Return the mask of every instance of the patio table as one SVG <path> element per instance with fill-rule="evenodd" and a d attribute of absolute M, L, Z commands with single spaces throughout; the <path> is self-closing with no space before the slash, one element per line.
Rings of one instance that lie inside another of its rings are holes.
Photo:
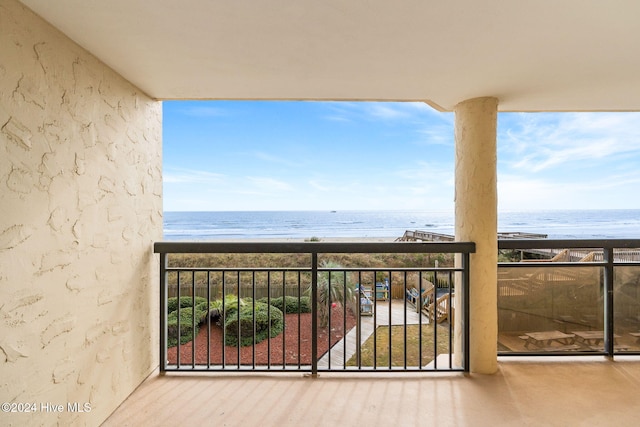
<path fill-rule="evenodd" d="M 553 341 L 559 342 L 564 345 L 572 345 L 575 337 L 573 334 L 567 334 L 560 331 L 555 330 L 553 331 L 533 332 L 524 334 L 527 338 L 524 344 L 525 348 L 529 348 L 529 345 L 532 344 L 536 345 L 537 347 L 550 346 Z"/>
<path fill-rule="evenodd" d="M 585 344 L 591 346 L 596 346 L 600 344 L 604 339 L 604 331 L 571 331 L 576 337 L 576 339 Z M 618 339 L 620 336 L 614 334 L 614 341 Z"/>

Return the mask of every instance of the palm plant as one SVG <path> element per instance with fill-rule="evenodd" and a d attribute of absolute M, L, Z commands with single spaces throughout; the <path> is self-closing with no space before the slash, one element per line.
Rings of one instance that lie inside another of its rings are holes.
<path fill-rule="evenodd" d="M 345 274 L 341 271 L 322 271 L 318 273 L 317 284 L 317 305 L 318 317 L 321 327 L 326 327 L 328 323 L 330 309 L 335 304 L 346 306 L 355 313 L 356 297 L 354 289 L 345 283 Z M 325 261 L 320 262 L 319 268 L 324 269 L 334 269 L 338 270 L 343 268 L 341 265 L 333 261 Z M 307 294 L 311 294 L 312 290 L 310 286 L 307 290 Z"/>
<path fill-rule="evenodd" d="M 241 307 L 245 305 L 245 301 L 239 298 L 235 295 L 226 295 L 224 299 L 224 305 L 222 299 L 218 299 L 210 303 L 210 308 L 209 315 L 212 320 L 219 323 L 224 323 L 224 319 L 228 316 L 231 311 L 237 311 L 239 306 Z"/>

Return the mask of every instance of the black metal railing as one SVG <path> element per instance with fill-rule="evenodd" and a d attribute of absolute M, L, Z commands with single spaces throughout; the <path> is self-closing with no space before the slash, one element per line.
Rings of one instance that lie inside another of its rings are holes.
<path fill-rule="evenodd" d="M 498 346 L 500 355 L 604 355 L 608 356 L 640 354 L 640 260 L 636 256 L 640 247 L 640 240 L 498 240 L 498 250 L 514 257 L 513 261 L 498 262 L 498 317 L 499 321 Z"/>
<path fill-rule="evenodd" d="M 303 372 L 315 375 L 319 372 L 421 371 L 469 371 L 469 313 L 468 302 L 469 280 L 469 254 L 475 251 L 474 243 L 336 243 L 316 242 L 294 243 L 259 243 L 157 242 L 153 250 L 160 255 L 160 371 L 236 371 Z M 402 266 L 377 265 L 363 254 L 406 254 Z M 449 265 L 432 266 L 426 254 L 450 254 Z M 454 314 L 457 310 L 461 332 L 460 342 L 454 342 Z M 453 265 L 453 255 L 460 255 L 457 267 Z M 336 265 L 338 255 L 345 265 Z"/>

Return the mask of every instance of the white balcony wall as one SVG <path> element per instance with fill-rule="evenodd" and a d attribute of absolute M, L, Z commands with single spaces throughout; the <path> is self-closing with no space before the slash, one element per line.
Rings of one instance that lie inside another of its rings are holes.
<path fill-rule="evenodd" d="M 153 100 L 15 0 L 0 0 L 0 402 L 33 402 L 65 405 L 61 413 L 45 412 L 39 405 L 37 414 L 1 414 L 3 425 L 99 425 L 157 365 L 157 264 L 152 253 L 152 242 L 162 237 L 161 104 Z M 89 404 L 90 413 L 70 412 L 67 403 Z"/>

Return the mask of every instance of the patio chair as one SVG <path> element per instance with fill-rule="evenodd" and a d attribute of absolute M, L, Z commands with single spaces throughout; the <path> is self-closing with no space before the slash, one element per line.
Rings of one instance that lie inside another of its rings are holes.
<path fill-rule="evenodd" d="M 406 301 L 417 309 L 419 302 L 419 296 L 420 296 L 419 292 L 416 288 L 406 289 Z"/>
<path fill-rule="evenodd" d="M 359 300 L 360 310 L 360 315 L 371 316 L 373 315 L 373 308 L 372 293 L 371 289 L 367 288 L 363 286 L 359 285 L 356 289 L 358 293 L 360 301 Z"/>
<path fill-rule="evenodd" d="M 424 309 L 433 303 L 434 298 L 435 294 L 435 288 L 432 282 L 425 282 L 426 288 L 422 289 L 422 294 L 420 294 L 416 288 L 412 288 L 406 291 L 406 299 L 416 310 L 418 312 Z"/>

